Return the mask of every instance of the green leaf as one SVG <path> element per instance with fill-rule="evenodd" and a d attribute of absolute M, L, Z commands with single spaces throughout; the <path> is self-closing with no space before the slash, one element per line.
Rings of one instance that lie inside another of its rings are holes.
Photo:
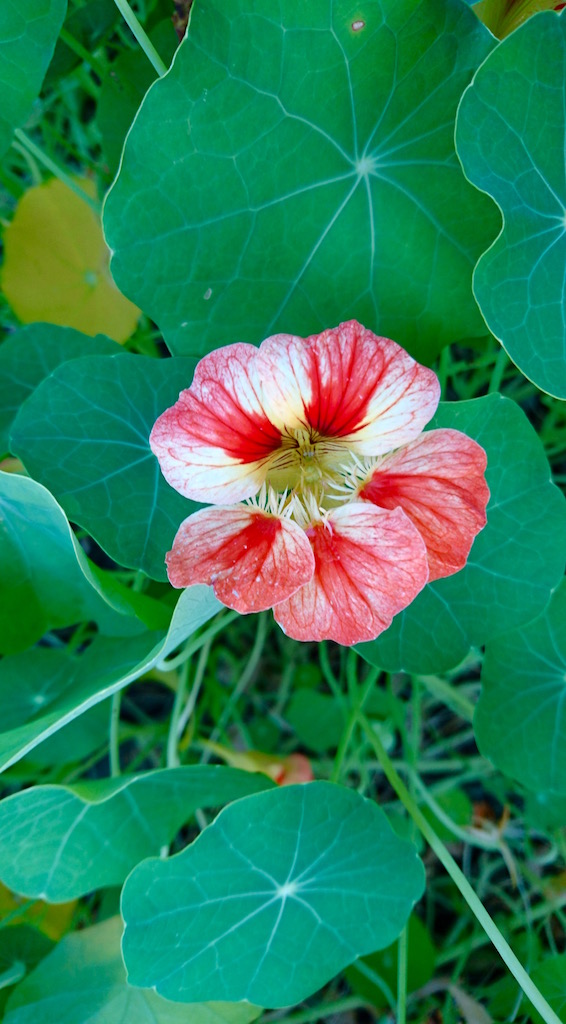
<path fill-rule="evenodd" d="M 474 273 L 474 292 L 488 325 L 522 372 L 536 385 L 556 397 L 566 399 L 566 360 L 564 341 L 566 330 L 566 307 L 563 300 L 566 281 L 566 188 L 564 172 L 564 151 L 566 127 L 564 100 L 564 72 L 566 65 L 566 18 L 546 11 L 526 21 L 491 53 L 464 94 L 458 113 L 456 142 L 465 173 L 473 184 L 494 198 L 503 213 L 504 225 L 499 237 L 481 258 Z"/>
<path fill-rule="evenodd" d="M 150 89 L 128 136 L 119 175 L 105 203 L 105 231 L 113 254 L 112 271 L 120 287 L 157 321 L 173 353 L 198 355 L 234 340 L 256 343 L 279 330 L 307 336 L 353 316 L 372 329 L 396 339 L 418 357 L 431 360 L 448 341 L 487 333 L 471 293 L 471 269 L 498 226 L 493 205 L 466 182 L 455 153 L 453 135 L 456 110 L 461 93 L 493 44 L 491 34 L 459 0 L 375 2 L 362 7 L 353 0 L 306 4 L 301 0 L 281 0 L 275 11 L 271 0 L 216 0 L 193 7 L 187 38 L 181 43 L 170 72 Z"/>
<path fill-rule="evenodd" d="M 531 791 L 552 791 L 566 797 L 566 583 L 562 582 L 541 616 L 527 626 L 500 636 L 487 645 L 482 677 L 482 693 L 475 713 L 474 724 L 478 745 L 482 754 L 492 760 L 500 770 L 520 781 Z"/>
<path fill-rule="evenodd" d="M 237 801 L 225 808 L 188 849 L 167 861 L 150 860 L 138 866 L 128 878 L 123 891 L 122 908 L 126 926 L 123 948 L 130 984 L 155 987 L 165 997 L 185 1002 L 205 1000 L 213 996 L 236 1001 L 242 999 L 273 1007 L 290 1005 L 309 996 L 358 956 L 389 944 L 401 931 L 413 905 L 422 893 L 425 872 L 412 844 L 397 839 L 380 807 L 356 793 L 324 781 L 284 787 Z"/>
<path fill-rule="evenodd" d="M 84 653 L 71 655 L 61 649 L 35 648 L 0 661 L 0 701 L 3 731 L 0 735 L 0 769 L 4 769 L 19 760 L 37 745 L 90 708 L 146 673 L 183 642 L 222 607 L 207 586 L 197 586 L 186 589 L 180 597 L 167 633 L 145 632 L 139 636 L 114 639 L 104 637 L 96 638 Z"/>
<path fill-rule="evenodd" d="M 532 980 L 560 1019 L 566 1012 L 566 953 L 549 956 L 535 967 L 532 973 Z M 529 1010 L 535 1024 L 544 1024 L 544 1020 L 540 1013 L 529 1006 Z"/>
<path fill-rule="evenodd" d="M 245 1004 L 234 1005 L 218 1003 L 202 1004 L 189 1007 L 168 1002 L 152 992 L 135 989 L 128 985 L 120 951 L 121 920 L 116 917 L 65 937 L 56 948 L 16 989 L 9 999 L 3 1024 L 85 1024 L 85 1006 L 88 1005 L 88 1024 L 188 1024 L 250 1024 L 259 1014 L 258 1008 Z"/>
<path fill-rule="evenodd" d="M 395 943 L 383 950 L 369 955 L 355 962 L 345 973 L 352 988 L 372 1005 L 378 1008 L 387 1007 L 387 1001 L 378 981 L 385 982 L 391 993 L 397 992 L 399 943 Z M 407 992 L 413 992 L 426 984 L 434 975 L 436 956 L 436 950 L 429 932 L 418 916 L 413 913 L 408 921 L 408 955 Z"/>
<path fill-rule="evenodd" d="M 107 700 L 93 706 L 35 747 L 29 755 L 28 764 L 35 770 L 81 763 L 98 751 L 100 758 L 106 753 L 109 739 L 109 727 L 111 712 L 111 701 Z"/>
<path fill-rule="evenodd" d="M 12 428 L 11 447 L 31 475 L 50 488 L 72 521 L 85 528 L 115 561 L 128 567 L 141 569 L 154 579 L 166 580 L 165 557 L 181 521 L 197 507 L 172 489 L 164 479 L 149 446 L 149 433 L 159 414 L 176 400 L 180 390 L 191 382 L 195 361 L 187 359 L 156 359 L 123 353 L 113 357 L 101 356 L 84 357 L 61 365 L 36 389 L 23 406 Z"/>
<path fill-rule="evenodd" d="M 338 746 L 346 725 L 345 713 L 332 696 L 300 688 L 293 695 L 285 714 L 285 718 L 295 732 L 299 741 L 317 753 L 324 753 Z"/>
<path fill-rule="evenodd" d="M 158 855 L 161 848 L 172 841 L 179 830 L 200 807 L 218 807 L 233 800 L 270 788 L 274 785 L 268 776 L 221 766 L 199 765 L 151 771 L 145 774 L 81 783 L 74 786 L 38 786 L 13 795 L 0 803 L 0 879 L 12 890 L 29 898 L 39 898 L 56 903 L 71 900 L 98 888 L 121 883 L 135 865 L 146 857 Z"/>
<path fill-rule="evenodd" d="M 455 428 L 475 439 L 486 450 L 488 459 L 487 478 L 491 493 L 487 525 L 475 540 L 466 567 L 454 576 L 429 584 L 378 640 L 358 648 L 363 657 L 382 668 L 434 675 L 459 663 L 473 646 L 484 644 L 494 637 L 532 620 L 544 609 L 563 574 L 566 551 L 566 505 L 562 494 L 551 481 L 550 470 L 541 442 L 521 409 L 509 400 L 495 394 L 462 403 L 442 403 L 430 426 Z"/>
<path fill-rule="evenodd" d="M 81 6 L 71 6 L 64 23 L 64 28 L 69 35 L 89 52 L 94 53 L 98 48 L 103 37 L 112 27 L 120 16 L 114 0 L 81 0 Z M 80 63 L 80 57 L 60 38 L 57 42 L 54 54 L 46 75 L 46 85 L 54 85 L 57 79 L 67 74 Z"/>
<path fill-rule="evenodd" d="M 36 322 L 16 331 L 4 341 L 0 348 L 0 453 L 9 451 L 9 436 L 12 423 L 20 407 L 38 385 L 63 362 L 86 355 L 111 355 L 119 352 L 117 343 L 101 335 L 92 338 L 70 328 Z"/>
<path fill-rule="evenodd" d="M 33 102 L 38 94 L 66 13 L 67 0 L 35 0 L 32 4 L 22 3 L 18 0 L 3 0 L 0 16 L 0 89 L 2 96 L 0 119 L 0 156 L 9 147 L 14 129 L 22 125 L 30 114 Z"/>
<path fill-rule="evenodd" d="M 156 73 L 143 51 L 137 46 L 133 51 L 124 50 L 113 63 L 111 74 L 106 76 L 102 84 L 96 112 L 96 124 L 101 136 L 103 155 L 113 175 L 117 171 L 125 138 L 145 94 L 156 77 Z M 151 41 L 162 59 L 169 64 L 178 45 L 178 39 L 170 17 L 157 25 L 149 35 Z"/>
<path fill-rule="evenodd" d="M 11 974 L 17 974 L 19 965 L 23 975 L 28 969 L 32 968 L 52 950 L 54 943 L 48 936 L 34 927 L 24 924 L 3 926 L 0 930 L 0 981 L 8 980 Z"/>
<path fill-rule="evenodd" d="M 62 510 L 50 493 L 38 483 L 22 476 L 1 472 L 0 477 L 0 651 L 8 655 L 24 650 L 50 629 L 72 625 L 86 619 L 98 620 L 115 632 L 120 632 L 119 617 L 101 597 L 94 579 L 89 572 L 87 563 Z"/>

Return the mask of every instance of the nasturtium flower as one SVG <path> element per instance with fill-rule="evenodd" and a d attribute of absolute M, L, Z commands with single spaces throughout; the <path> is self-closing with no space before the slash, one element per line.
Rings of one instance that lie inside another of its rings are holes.
<path fill-rule="evenodd" d="M 486 523 L 485 510 L 489 494 L 485 480 L 486 452 L 465 434 L 448 428 L 422 432 L 436 410 L 441 390 L 435 372 L 419 364 L 392 340 L 377 336 L 354 320 L 305 339 L 283 334 L 270 337 L 258 347 L 237 343 L 212 352 L 198 363 L 191 386 L 159 417 L 151 433 L 150 444 L 169 483 L 188 498 L 209 504 L 183 521 L 167 557 L 168 577 L 175 588 L 201 583 L 211 584 L 220 602 L 245 614 L 273 608 L 275 618 L 286 634 L 300 640 L 332 639 L 345 645 L 373 639 L 390 625 L 392 617 L 410 604 L 427 582 L 455 573 L 465 565 L 474 538 Z"/>

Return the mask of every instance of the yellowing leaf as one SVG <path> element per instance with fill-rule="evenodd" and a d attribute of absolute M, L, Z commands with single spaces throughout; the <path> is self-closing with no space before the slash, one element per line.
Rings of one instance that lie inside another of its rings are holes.
<path fill-rule="evenodd" d="M 474 7 L 474 11 L 495 36 L 502 39 L 515 30 L 529 18 L 540 11 L 551 10 L 559 10 L 565 5 L 552 0 L 481 0 Z"/>
<path fill-rule="evenodd" d="M 49 904 L 41 900 L 37 900 L 30 904 L 28 900 L 15 894 L 0 882 L 0 917 L 4 918 L 10 916 L 10 925 L 21 924 L 28 924 L 34 926 L 50 938 L 57 941 L 69 930 L 77 900 L 58 904 Z M 22 911 L 11 916 L 21 904 Z"/>
<path fill-rule="evenodd" d="M 134 331 L 141 311 L 116 288 L 108 268 L 109 254 L 102 232 L 100 221 L 88 204 L 58 179 L 52 179 L 44 184 L 29 189 L 19 201 L 13 220 L 4 232 L 5 259 L 2 274 L 2 290 L 17 316 L 24 323 L 42 321 L 74 328 L 93 336 L 101 332 L 119 342 L 125 341 Z M 80 180 L 80 187 L 90 195 L 95 196 L 94 184 L 88 180 Z"/>
<path fill-rule="evenodd" d="M 314 776 L 309 760 L 306 756 L 296 752 L 286 756 L 279 756 L 258 751 L 236 751 L 211 741 L 202 741 L 202 746 L 214 753 L 232 767 L 251 772 L 262 772 L 270 777 L 279 785 L 286 785 L 312 781 Z"/>

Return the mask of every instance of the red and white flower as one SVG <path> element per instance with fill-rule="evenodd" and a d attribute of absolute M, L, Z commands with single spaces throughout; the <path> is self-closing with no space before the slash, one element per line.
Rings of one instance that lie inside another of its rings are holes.
<path fill-rule="evenodd" d="M 485 480 L 486 454 L 478 444 L 457 430 L 441 429 L 421 433 L 437 408 L 440 389 L 435 373 L 414 361 L 401 347 L 352 321 L 306 339 L 277 334 L 259 345 L 234 344 L 211 353 L 198 363 L 192 385 L 157 419 L 149 442 L 169 483 L 188 498 L 210 504 L 183 521 L 166 560 L 172 585 L 211 584 L 221 602 L 244 613 L 273 607 L 276 620 L 288 635 L 301 640 L 332 639 L 346 645 L 373 639 L 389 626 L 394 615 L 409 605 L 428 581 L 453 574 L 465 565 L 474 538 L 484 525 L 489 492 Z"/>

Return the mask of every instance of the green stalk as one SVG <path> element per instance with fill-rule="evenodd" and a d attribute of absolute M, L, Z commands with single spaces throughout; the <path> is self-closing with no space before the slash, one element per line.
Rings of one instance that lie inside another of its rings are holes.
<path fill-rule="evenodd" d="M 182 664 L 179 671 L 177 679 L 177 685 L 168 734 L 166 752 L 166 763 L 168 768 L 179 766 L 180 763 L 177 750 L 179 731 L 179 723 L 183 707 L 186 700 L 190 660 L 187 658 Z"/>
<path fill-rule="evenodd" d="M 85 202 L 87 203 L 97 216 L 100 216 L 100 204 L 90 196 L 57 164 L 46 154 L 23 132 L 19 129 L 15 129 L 14 136 L 22 148 L 29 153 L 41 164 Z"/>
<path fill-rule="evenodd" d="M 159 671 L 166 672 L 173 671 L 181 665 L 206 644 L 210 640 L 230 624 L 234 620 L 239 617 L 239 613 L 234 611 L 225 614 L 221 613 L 217 615 L 210 626 L 195 639 L 188 642 L 177 655 L 163 659 L 156 666 Z"/>
<path fill-rule="evenodd" d="M 398 973 L 397 996 L 397 1024 L 406 1024 L 407 990 L 408 956 L 408 925 L 406 925 L 401 934 L 398 941 Z"/>
<path fill-rule="evenodd" d="M 364 716 L 360 715 L 360 722 L 374 750 L 386 777 L 399 798 L 459 890 L 463 897 L 527 997 L 547 1024 L 562 1024 L 559 1018 L 530 978 L 511 948 L 477 896 L 469 882 L 455 861 L 422 814 L 391 762 L 378 736 Z"/>
<path fill-rule="evenodd" d="M 110 724 L 109 733 L 109 753 L 110 771 L 111 777 L 117 777 L 121 774 L 119 744 L 119 732 L 120 714 L 122 691 L 116 691 L 111 698 Z"/>
<path fill-rule="evenodd" d="M 230 696 L 209 738 L 209 742 L 213 743 L 217 742 L 225 726 L 229 720 L 233 710 L 239 699 L 252 679 L 259 664 L 269 629 L 269 623 L 266 611 L 258 614 L 256 635 L 250 655 L 245 667 Z M 212 751 L 206 748 L 199 762 L 203 764 L 207 763 L 212 755 Z"/>
<path fill-rule="evenodd" d="M 102 80 L 104 80 L 107 70 L 98 59 L 91 53 L 63 27 L 60 32 L 60 39 L 70 49 L 83 61 L 95 71 Z"/>
<path fill-rule="evenodd" d="M 159 76 L 165 75 L 168 69 L 162 60 L 130 6 L 127 0 L 115 0 L 116 5 L 140 46 L 153 66 Z"/>

